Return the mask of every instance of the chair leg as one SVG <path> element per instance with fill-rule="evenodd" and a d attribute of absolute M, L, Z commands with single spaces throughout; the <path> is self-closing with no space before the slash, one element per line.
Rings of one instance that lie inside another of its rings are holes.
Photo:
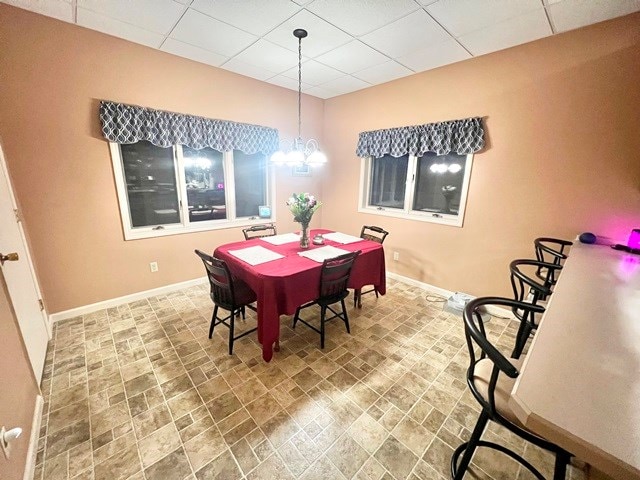
<path fill-rule="evenodd" d="M 481 436 L 489 419 L 489 414 L 483 409 L 475 426 L 469 441 L 459 446 L 454 453 L 452 457 L 451 469 L 452 471 L 452 478 L 455 480 L 462 480 L 470 463 Z M 464 450 L 464 454 L 459 464 L 456 465 L 457 458 L 462 450 Z"/>
<path fill-rule="evenodd" d="M 233 351 L 234 334 L 235 318 L 235 311 L 232 311 L 230 316 L 229 319 L 229 355 L 232 355 Z"/>
<path fill-rule="evenodd" d="M 377 299 L 378 297 L 379 299 L 378 291 L 377 287 L 374 287 L 374 291 Z"/>
<path fill-rule="evenodd" d="M 516 335 L 514 348 L 511 355 L 511 358 L 518 358 L 521 352 L 521 350 L 520 346 L 521 340 L 524 335 L 524 331 L 526 326 L 526 320 L 522 320 L 520 324 L 517 332 Z"/>
<path fill-rule="evenodd" d="M 565 480 L 566 476 L 566 472 L 567 466 L 569 462 L 569 456 L 565 453 L 557 453 L 555 460 L 554 475 L 553 480 Z"/>
<path fill-rule="evenodd" d="M 241 310 L 242 318 L 245 319 L 246 319 L 246 315 L 245 306 L 243 306 L 242 308 L 241 306 Z"/>
<path fill-rule="evenodd" d="M 356 308 L 361 295 L 361 289 L 355 289 L 354 292 L 354 308 Z"/>
<path fill-rule="evenodd" d="M 321 316 L 320 327 L 321 333 L 320 331 L 321 337 L 321 349 L 324 349 L 325 329 L 325 319 L 327 307 L 325 306 L 321 306 Z"/>
<path fill-rule="evenodd" d="M 209 331 L 209 339 L 211 339 L 213 334 L 215 325 L 215 321 L 217 317 L 218 307 L 216 304 L 214 307 L 214 310 L 212 316 L 211 323 Z"/>
<path fill-rule="evenodd" d="M 296 324 L 299 318 L 300 308 L 297 308 L 293 319 L 292 328 L 296 329 L 295 328 Z"/>
<path fill-rule="evenodd" d="M 344 300 L 345 299 L 341 300 L 342 312 L 343 310 L 344 317 L 343 319 L 346 326 L 347 332 L 350 333 L 350 329 L 348 316 Z"/>
<path fill-rule="evenodd" d="M 533 329 L 530 323 L 527 321 L 520 325 L 523 327 L 521 333 L 519 328 L 518 336 L 516 338 L 516 345 L 512 354 L 512 358 L 518 358 L 520 357 L 530 335 Z"/>

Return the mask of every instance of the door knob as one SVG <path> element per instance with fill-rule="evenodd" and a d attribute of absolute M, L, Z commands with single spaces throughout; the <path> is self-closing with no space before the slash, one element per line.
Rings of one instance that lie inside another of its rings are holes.
<path fill-rule="evenodd" d="M 3 265 L 5 261 L 18 261 L 19 259 L 18 253 L 14 252 L 5 255 L 0 253 L 0 265 Z"/>

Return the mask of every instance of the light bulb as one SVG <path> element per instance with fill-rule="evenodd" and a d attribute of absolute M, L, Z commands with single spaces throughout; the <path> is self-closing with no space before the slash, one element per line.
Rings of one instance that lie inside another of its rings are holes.
<path fill-rule="evenodd" d="M 317 150 L 310 154 L 310 155 L 307 160 L 307 163 L 311 165 L 320 165 L 326 163 L 327 161 L 326 155 L 322 152 L 318 150 Z"/>
<path fill-rule="evenodd" d="M 454 163 L 450 165 L 449 164 L 448 171 L 451 173 L 455 173 L 459 172 L 462 168 L 460 164 Z"/>
<path fill-rule="evenodd" d="M 284 164 L 286 161 L 286 156 L 284 152 L 280 150 L 279 150 L 272 154 L 271 158 L 270 156 L 270 161 L 275 164 L 280 165 Z"/>
<path fill-rule="evenodd" d="M 286 164 L 290 166 L 292 166 L 301 165 L 304 161 L 304 153 L 300 151 L 296 150 L 293 150 L 286 154 Z"/>

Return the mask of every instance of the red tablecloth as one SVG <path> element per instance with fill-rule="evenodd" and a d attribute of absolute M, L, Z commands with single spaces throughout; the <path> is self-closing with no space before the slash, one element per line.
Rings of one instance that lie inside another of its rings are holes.
<path fill-rule="evenodd" d="M 273 245 L 260 239 L 251 240 L 229 243 L 216 248 L 214 256 L 225 261 L 228 265 L 233 275 L 245 281 L 255 292 L 257 296 L 258 324 L 258 338 L 263 347 L 263 359 L 270 362 L 273 352 L 273 345 L 279 338 L 280 314 L 294 315 L 297 307 L 318 297 L 321 268 L 322 264 L 298 255 L 301 250 L 298 241 L 281 245 Z M 349 251 L 361 251 L 354 264 L 348 286 L 354 289 L 361 288 L 366 285 L 375 285 L 382 296 L 386 293 L 385 259 L 382 244 L 366 240 L 344 245 L 325 239 L 325 245 L 330 245 Z M 284 258 L 253 266 L 228 253 L 230 249 L 235 250 L 258 245 L 285 256 Z M 318 233 L 329 233 L 330 230 L 315 229 L 308 232 L 311 239 Z M 311 244 L 310 249 L 322 247 Z"/>

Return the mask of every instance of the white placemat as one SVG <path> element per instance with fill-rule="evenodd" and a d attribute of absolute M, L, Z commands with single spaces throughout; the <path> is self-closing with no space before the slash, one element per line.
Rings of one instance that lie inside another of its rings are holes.
<path fill-rule="evenodd" d="M 260 246 L 253 246 L 238 250 L 229 250 L 228 253 L 253 266 L 257 265 L 282 258 L 284 258 L 284 256 Z"/>
<path fill-rule="evenodd" d="M 321 263 L 327 259 L 336 257 L 350 252 L 342 249 L 331 246 L 325 246 L 320 248 L 310 250 L 303 252 L 298 252 L 298 255 L 302 256 L 314 261 Z"/>
<path fill-rule="evenodd" d="M 339 232 L 333 232 L 329 233 L 323 235 L 325 238 L 338 243 L 345 244 L 355 243 L 364 239 L 357 237 Z"/>
<path fill-rule="evenodd" d="M 287 234 L 274 235 L 276 236 L 263 237 L 260 239 L 271 244 L 275 245 L 279 245 L 296 242 L 300 241 L 300 235 L 293 233 L 285 233 Z"/>

